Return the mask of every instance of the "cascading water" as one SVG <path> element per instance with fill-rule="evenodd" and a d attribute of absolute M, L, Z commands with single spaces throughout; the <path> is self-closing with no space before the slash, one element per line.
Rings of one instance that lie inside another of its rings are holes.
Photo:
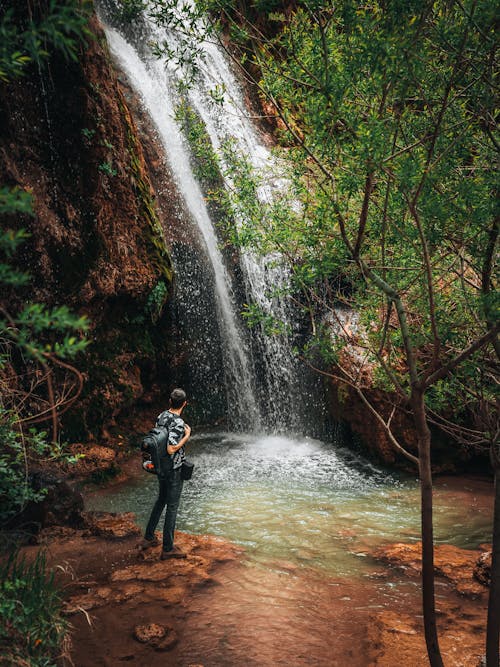
<path fill-rule="evenodd" d="M 258 336 L 253 339 L 255 356 L 261 362 L 263 389 L 260 406 L 270 431 L 281 431 L 300 430 L 305 415 L 301 413 L 301 407 L 306 404 L 305 384 L 299 380 L 304 374 L 292 352 L 294 332 L 296 321 L 290 308 L 289 302 L 279 295 L 289 288 L 289 273 L 277 255 L 263 256 L 244 249 L 240 257 L 248 299 L 257 305 L 260 312 L 266 317 L 271 317 L 285 327 L 278 335 L 267 335 L 261 325 Z M 233 151 L 247 159 L 256 177 L 258 198 L 265 205 L 272 202 L 277 193 L 288 186 L 277 163 L 260 139 L 248 116 L 241 87 L 228 64 L 225 54 L 217 44 L 207 41 L 202 44 L 203 76 L 198 76 L 190 92 L 190 101 L 203 121 L 214 148 L 219 156 L 227 187 L 234 190 L 237 186 L 232 177 L 232 166 L 227 160 L 224 143 L 230 137 Z M 214 105 L 211 93 L 213 86 L 222 84 L 225 91 L 223 104 Z"/>
<path fill-rule="evenodd" d="M 219 240 L 204 197 L 204 193 L 194 174 L 189 147 L 174 116 L 181 99 L 179 90 L 183 75 L 171 62 L 156 58 L 149 44 L 167 42 L 175 46 L 177 37 L 144 18 L 133 31 L 128 26 L 126 36 L 114 28 L 105 27 L 111 51 L 147 110 L 156 127 L 179 190 L 191 216 L 200 230 L 210 262 L 216 297 L 230 424 L 239 430 L 257 431 L 263 427 L 272 432 L 300 431 L 300 405 L 306 405 L 305 383 L 300 378 L 292 350 L 295 324 L 286 302 L 275 294 L 287 286 L 288 276 L 276 257 L 260 257 L 248 251 L 241 251 L 239 261 L 246 294 L 242 300 L 256 304 L 263 313 L 285 324 L 285 331 L 278 336 L 266 336 L 262 326 L 253 330 L 259 333 L 251 337 L 237 314 L 242 307 L 235 296 L 236 289 L 219 246 Z M 223 52 L 216 44 L 205 42 L 202 47 L 198 74 L 190 87 L 182 93 L 203 123 L 222 167 L 226 187 L 232 188 L 231 167 L 225 159 L 223 147 L 229 139 L 237 153 L 246 156 L 253 168 L 260 173 L 266 172 L 266 185 L 258 187 L 258 196 L 265 203 L 283 183 L 268 151 L 259 140 L 244 108 L 243 96 L 236 78 L 228 65 Z M 211 93 L 215 86 L 223 86 L 226 92 L 223 104 L 215 104 Z M 104 19 L 111 17 L 113 12 L 104 12 Z"/>
<path fill-rule="evenodd" d="M 201 232 L 211 264 L 217 298 L 218 316 L 220 320 L 220 335 L 224 345 L 224 367 L 226 378 L 226 388 L 231 408 L 232 420 L 241 428 L 260 428 L 260 417 L 255 392 L 255 385 L 251 367 L 250 352 L 239 325 L 231 281 L 225 266 L 214 227 L 209 215 L 202 191 L 192 171 L 188 147 L 174 118 L 178 97 L 176 86 L 178 78 L 164 67 L 164 63 L 155 58 L 143 44 L 142 53 L 117 31 L 108 27 L 106 33 L 110 49 L 141 99 L 156 127 L 186 206 Z M 149 42 L 155 35 L 149 34 Z"/>

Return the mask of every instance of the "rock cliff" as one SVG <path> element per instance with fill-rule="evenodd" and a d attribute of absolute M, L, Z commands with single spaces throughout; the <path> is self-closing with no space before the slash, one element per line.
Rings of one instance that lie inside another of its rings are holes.
<path fill-rule="evenodd" d="M 172 287 L 173 270 L 136 127 L 120 89 L 108 53 L 105 39 L 97 19 L 91 18 L 90 34 L 77 62 L 68 62 L 59 55 L 52 56 L 42 65 L 32 64 L 24 77 L 0 86 L 0 183 L 10 187 L 17 186 L 33 194 L 35 216 L 10 217 L 1 222 L 4 227 L 26 229 L 31 236 L 14 257 L 17 266 L 34 277 L 25 291 L 2 295 L 0 307 L 16 299 L 39 301 L 51 306 L 65 304 L 77 313 L 87 315 L 91 324 L 90 338 L 92 342 L 84 356 L 75 362 L 86 381 L 80 400 L 63 417 L 64 437 L 73 439 L 99 435 L 128 406 L 135 402 L 160 375 L 168 382 L 165 370 L 166 346 L 164 306 Z"/>

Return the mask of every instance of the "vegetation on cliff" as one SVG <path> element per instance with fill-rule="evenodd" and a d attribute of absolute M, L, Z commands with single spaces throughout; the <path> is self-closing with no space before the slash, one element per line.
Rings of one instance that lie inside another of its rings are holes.
<path fill-rule="evenodd" d="M 143 384 L 155 377 L 165 349 L 164 306 L 172 288 L 173 271 L 135 126 L 122 96 L 91 3 L 78 0 L 57 0 L 49 2 L 2 2 L 0 61 L 0 280 L 2 287 L 0 302 L 0 501 L 0 528 L 34 528 L 44 520 L 36 506 L 45 496 L 56 515 L 59 511 L 58 498 L 45 495 L 50 482 L 56 495 L 61 492 L 48 477 L 55 466 L 75 459 L 65 453 L 65 441 L 101 433 L 120 411 L 143 394 Z M 58 597 L 43 559 L 30 566 L 13 557 L 2 571 L 2 659 L 8 664 L 54 665 L 66 626 L 60 619 Z M 16 605 L 24 605 L 27 614 L 16 613 Z M 48 623 L 54 631 L 43 631 Z"/>

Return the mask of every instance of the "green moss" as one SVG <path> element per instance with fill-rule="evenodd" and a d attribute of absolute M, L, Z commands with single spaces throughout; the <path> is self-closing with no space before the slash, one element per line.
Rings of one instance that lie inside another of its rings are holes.
<path fill-rule="evenodd" d="M 225 187 L 221 161 L 213 147 L 212 143 L 203 119 L 184 97 L 175 109 L 175 118 L 181 127 L 190 148 L 190 160 L 193 171 L 200 183 L 211 219 L 215 221 L 226 245 L 234 249 L 234 239 L 235 231 L 233 201 L 232 196 Z"/>
<path fill-rule="evenodd" d="M 171 258 L 165 242 L 163 231 L 157 212 L 155 200 L 151 193 L 150 186 L 144 174 L 139 156 L 138 141 L 136 134 L 128 119 L 127 113 L 123 103 L 120 99 L 119 105 L 127 127 L 126 132 L 134 192 L 138 201 L 140 214 L 148 224 L 149 232 L 147 236 L 150 252 L 150 260 L 164 278 L 168 286 L 172 284 L 174 271 Z"/>
<path fill-rule="evenodd" d="M 160 317 L 164 306 L 168 297 L 168 286 L 164 280 L 159 280 L 151 291 L 146 302 L 146 311 L 150 318 L 152 323 L 156 323 Z"/>
<path fill-rule="evenodd" d="M 181 125 L 184 135 L 190 147 L 193 170 L 200 181 L 206 194 L 212 191 L 223 188 L 223 180 L 220 168 L 219 160 L 214 150 L 203 120 L 185 98 L 182 98 L 180 103 L 176 106 L 175 119 Z"/>

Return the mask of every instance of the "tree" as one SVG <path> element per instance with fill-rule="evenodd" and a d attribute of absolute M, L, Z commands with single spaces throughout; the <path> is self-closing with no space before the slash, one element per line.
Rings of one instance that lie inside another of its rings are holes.
<path fill-rule="evenodd" d="M 262 247 L 278 249 L 289 262 L 318 332 L 324 331 L 325 312 L 335 318 L 335 303 L 347 303 L 360 314 L 358 335 L 344 332 L 334 343 L 355 341 L 365 351 L 356 369 L 337 364 L 337 373 L 363 396 L 364 369 L 372 367 L 374 380 L 397 395 L 397 408 L 411 414 L 418 442 L 418 457 L 405 453 L 420 468 L 423 564 L 422 581 L 425 635 L 430 664 L 442 666 L 436 624 L 434 591 L 431 450 L 431 422 L 443 422 L 444 407 L 451 413 L 448 427 L 473 436 L 474 429 L 466 427 L 467 411 L 479 402 L 478 393 L 470 390 L 474 376 L 481 374 L 485 407 L 493 402 L 498 368 L 492 352 L 498 349 L 498 298 L 495 291 L 495 257 L 498 232 L 495 173 L 498 151 L 494 113 L 496 48 L 494 3 L 486 0 L 452 0 L 448 3 L 379 1 L 361 4 L 352 0 L 332 4 L 321 0 L 304 0 L 287 5 L 272 1 L 249 5 L 229 0 L 206 0 L 190 11 L 190 21 L 183 20 L 174 2 L 158 0 L 152 10 L 156 20 L 190 36 L 199 29 L 198 18 L 207 12 L 215 29 L 230 35 L 229 56 L 243 68 L 275 122 L 275 128 L 289 161 L 301 208 L 283 216 L 270 209 L 263 225 L 251 216 L 248 223 L 260 231 Z M 488 665 L 498 664 L 498 621 L 490 619 L 488 633 Z M 487 419 L 481 442 L 494 441 L 498 426 Z M 406 451 L 391 432 L 391 420 L 378 415 L 398 451 Z M 332 349 L 331 333 L 321 339 L 321 349 Z M 491 599 L 498 599 L 498 591 L 492 586 Z"/>

